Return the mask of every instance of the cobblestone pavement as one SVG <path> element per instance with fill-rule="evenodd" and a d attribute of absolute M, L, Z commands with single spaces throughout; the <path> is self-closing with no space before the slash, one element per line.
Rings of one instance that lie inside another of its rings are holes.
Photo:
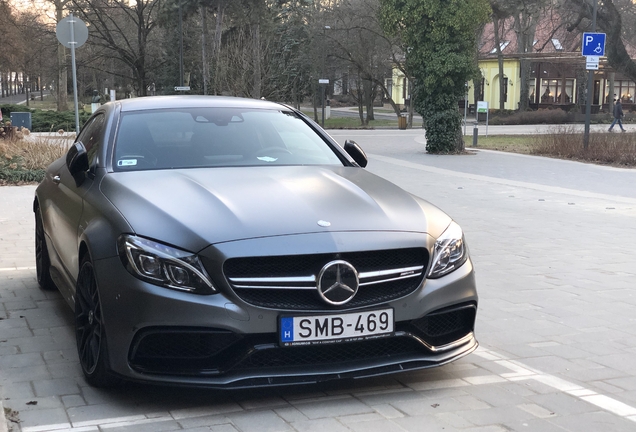
<path fill-rule="evenodd" d="M 383 431 L 636 431 L 636 324 L 634 286 L 636 247 L 636 171 L 485 151 L 465 156 L 435 156 L 424 154 L 421 131 L 336 131 L 331 134 L 341 142 L 352 137 L 371 155 L 368 169 L 439 205 L 463 226 L 476 268 L 480 300 L 476 333 L 481 345 L 478 351 L 452 364 L 439 368 L 372 379 L 290 388 L 225 392 L 130 385 L 113 391 L 89 388 L 82 378 L 75 351 L 71 311 L 57 293 L 44 293 L 36 287 L 33 254 L 32 186 L 0 188 L 0 405 L 0 431 L 176 431 Z"/>

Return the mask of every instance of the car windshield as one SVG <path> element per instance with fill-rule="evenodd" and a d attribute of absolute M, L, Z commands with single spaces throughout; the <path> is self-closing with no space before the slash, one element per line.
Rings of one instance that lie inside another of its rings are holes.
<path fill-rule="evenodd" d="M 119 171 L 132 171 L 150 169 L 163 169 L 232 166 L 303 165 L 342 165 L 342 161 L 323 139 L 292 111 L 231 108 L 194 108 L 138 111 L 122 113 L 114 150 L 114 170 Z"/>

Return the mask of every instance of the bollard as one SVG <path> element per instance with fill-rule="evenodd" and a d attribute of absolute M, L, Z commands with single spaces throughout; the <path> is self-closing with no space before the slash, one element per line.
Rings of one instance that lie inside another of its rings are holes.
<path fill-rule="evenodd" d="M 473 134 L 473 142 L 472 146 L 475 147 L 477 147 L 478 141 L 478 123 L 476 122 L 474 123 Z"/>

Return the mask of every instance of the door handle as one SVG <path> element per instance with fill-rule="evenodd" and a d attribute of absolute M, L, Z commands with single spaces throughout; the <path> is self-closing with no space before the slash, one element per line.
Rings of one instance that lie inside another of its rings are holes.
<path fill-rule="evenodd" d="M 56 184 L 58 184 L 61 182 L 61 178 L 60 175 L 56 175 L 52 177 L 52 181 Z"/>

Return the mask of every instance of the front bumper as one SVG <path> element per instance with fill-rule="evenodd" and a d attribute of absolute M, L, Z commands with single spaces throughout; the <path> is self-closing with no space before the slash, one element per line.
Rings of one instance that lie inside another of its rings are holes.
<path fill-rule="evenodd" d="M 109 366 L 114 373 L 129 380 L 184 385 L 233 388 L 320 382 L 333 379 L 366 377 L 437 366 L 453 361 L 474 351 L 478 345 L 473 333 L 478 300 L 472 263 L 469 259 L 463 266 L 443 278 L 423 281 L 415 291 L 404 297 L 392 301 L 356 309 L 371 310 L 389 307 L 394 309 L 395 331 L 393 336 L 356 342 L 347 342 L 309 346 L 281 347 L 278 340 L 278 315 L 292 315 L 300 311 L 265 308 L 247 304 L 234 294 L 227 284 L 219 286 L 220 293 L 212 295 L 198 295 L 166 289 L 141 281 L 127 272 L 117 256 L 94 262 L 100 295 L 109 354 Z M 332 314 L 338 311 L 324 309 L 318 313 Z"/>

